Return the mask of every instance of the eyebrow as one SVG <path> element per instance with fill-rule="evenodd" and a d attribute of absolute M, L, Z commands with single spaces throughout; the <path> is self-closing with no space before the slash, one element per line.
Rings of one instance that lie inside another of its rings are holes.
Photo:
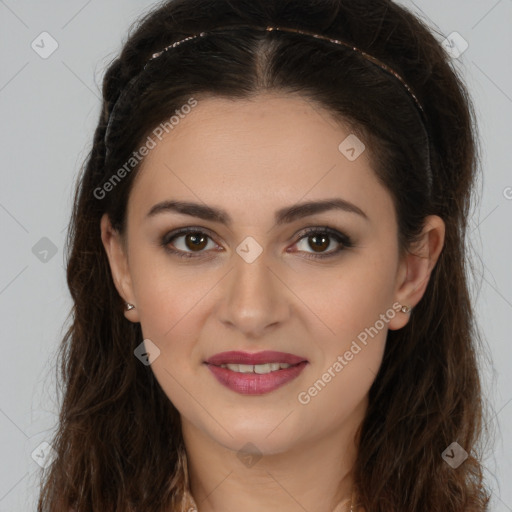
<path fill-rule="evenodd" d="M 368 216 L 358 207 L 354 204 L 340 198 L 333 198 L 324 200 L 307 202 L 294 205 L 277 210 L 275 214 L 275 223 L 278 225 L 286 224 L 305 217 L 333 210 L 336 210 L 356 214 L 369 221 Z M 167 200 L 155 204 L 149 211 L 145 218 L 150 218 L 162 213 L 170 212 L 182 214 L 191 216 L 223 224 L 227 226 L 232 226 L 232 218 L 227 212 L 221 209 L 197 203 L 180 201 Z"/>

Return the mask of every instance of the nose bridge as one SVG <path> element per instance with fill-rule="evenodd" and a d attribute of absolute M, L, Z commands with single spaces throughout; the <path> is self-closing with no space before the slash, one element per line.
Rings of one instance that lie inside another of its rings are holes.
<path fill-rule="evenodd" d="M 244 258 L 244 244 L 242 243 L 239 248 L 242 252 L 234 256 L 234 268 L 228 280 L 220 312 L 220 320 L 241 331 L 248 336 L 258 336 L 270 326 L 282 322 L 285 318 L 288 310 L 286 294 L 282 292 L 284 286 L 275 275 L 275 270 L 271 269 L 268 259 L 263 251 L 256 259 Z"/>

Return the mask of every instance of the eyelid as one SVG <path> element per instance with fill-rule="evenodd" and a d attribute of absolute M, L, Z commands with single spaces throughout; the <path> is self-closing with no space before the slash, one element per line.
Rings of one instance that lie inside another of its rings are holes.
<path fill-rule="evenodd" d="M 313 224 L 313 225 L 305 227 L 293 236 L 296 240 L 293 245 L 296 245 L 310 234 L 325 234 L 336 240 L 336 242 L 343 247 L 323 253 L 305 252 L 305 258 L 315 259 L 319 260 L 334 256 L 349 248 L 353 247 L 354 245 L 350 237 L 343 232 L 331 227 Z M 171 231 L 165 234 L 161 239 L 160 245 L 167 251 L 173 254 L 187 258 L 196 258 L 207 257 L 212 250 L 207 251 L 203 250 L 196 253 L 184 251 L 179 249 L 172 249 L 168 247 L 172 240 L 190 233 L 199 233 L 205 235 L 216 244 L 219 245 L 215 240 L 216 236 L 207 228 L 196 226 L 186 226 Z M 305 251 L 297 251 L 296 252 L 302 253 Z M 286 251 L 290 253 L 296 251 Z"/>
<path fill-rule="evenodd" d="M 343 247 L 337 249 L 322 253 L 306 252 L 306 258 L 320 259 L 323 258 L 325 259 L 329 257 L 334 256 L 350 248 L 354 247 L 354 244 L 350 236 L 339 230 L 328 226 L 315 225 L 310 227 L 307 227 L 300 231 L 297 236 L 297 241 L 293 244 L 295 245 L 310 235 L 319 234 L 325 234 L 329 237 L 336 240 L 336 242 Z"/>
<path fill-rule="evenodd" d="M 217 245 L 220 245 L 214 240 L 216 238 L 210 230 L 206 228 L 197 226 L 188 226 L 180 228 L 170 231 L 163 235 L 159 244 L 167 251 L 173 254 L 190 258 L 205 256 L 208 251 L 201 251 L 197 253 L 184 251 L 182 250 L 169 248 L 169 244 L 175 239 L 179 237 L 184 236 L 190 233 L 198 233 L 206 235 L 212 241 Z"/>

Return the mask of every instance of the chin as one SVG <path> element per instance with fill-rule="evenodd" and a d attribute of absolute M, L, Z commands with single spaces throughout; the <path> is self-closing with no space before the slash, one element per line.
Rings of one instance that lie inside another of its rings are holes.
<path fill-rule="evenodd" d="M 221 436 L 216 435 L 212 436 L 214 440 L 226 448 L 236 452 L 250 453 L 256 455 L 270 455 L 282 453 L 291 449 L 298 441 L 289 429 L 280 428 L 276 428 L 282 420 L 282 418 L 272 423 L 271 428 L 267 422 L 249 425 L 245 424 L 239 426 L 233 425 L 228 429 L 231 436 L 223 430 Z"/>

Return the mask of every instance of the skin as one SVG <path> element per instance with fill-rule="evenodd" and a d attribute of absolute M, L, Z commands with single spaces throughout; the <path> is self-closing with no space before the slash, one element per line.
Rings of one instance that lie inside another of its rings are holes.
<path fill-rule="evenodd" d="M 126 239 L 113 230 L 106 214 L 101 221 L 101 235 L 119 295 L 137 307 L 124 314 L 129 321 L 141 323 L 143 335 L 159 347 L 161 353 L 151 365 L 156 378 L 181 415 L 193 495 L 201 512 L 258 512 L 264 510 L 329 512 L 338 501 L 349 502 L 352 485 L 351 469 L 356 456 L 356 432 L 368 407 L 368 393 L 382 360 L 388 329 L 401 329 L 411 316 L 399 311 L 329 383 L 305 405 L 298 402 L 298 394 L 309 389 L 350 347 L 353 340 L 397 302 L 413 307 L 421 300 L 444 242 L 445 226 L 438 216 L 427 217 L 421 243 L 403 259 L 399 259 L 395 210 L 389 193 L 377 180 L 369 162 L 370 146 L 354 161 L 349 161 L 337 147 L 352 132 L 303 97 L 265 93 L 248 100 L 203 99 L 147 156 L 135 181 L 128 203 Z M 217 352 L 275 350 L 303 356 L 310 363 L 296 379 L 265 395 L 241 395 L 219 384 L 203 362 Z M 335 209 L 279 225 L 275 225 L 274 211 L 304 201 L 342 198 L 358 206 L 369 218 Z M 162 200 L 192 201 L 224 209 L 233 218 L 231 226 L 170 211 L 146 219 L 149 208 Z M 303 228 L 327 226 L 349 236 L 355 245 L 321 261 L 306 257 L 335 251 L 341 245 L 331 236 L 319 251 Z M 159 243 L 168 232 L 186 226 L 200 229 L 209 236 L 199 250 L 182 235 L 172 241 L 175 249 L 198 255 L 189 259 L 167 253 Z M 250 264 L 235 251 L 247 236 L 253 237 L 264 251 Z M 250 441 L 262 456 L 251 468 L 241 462 L 236 453 Z"/>

